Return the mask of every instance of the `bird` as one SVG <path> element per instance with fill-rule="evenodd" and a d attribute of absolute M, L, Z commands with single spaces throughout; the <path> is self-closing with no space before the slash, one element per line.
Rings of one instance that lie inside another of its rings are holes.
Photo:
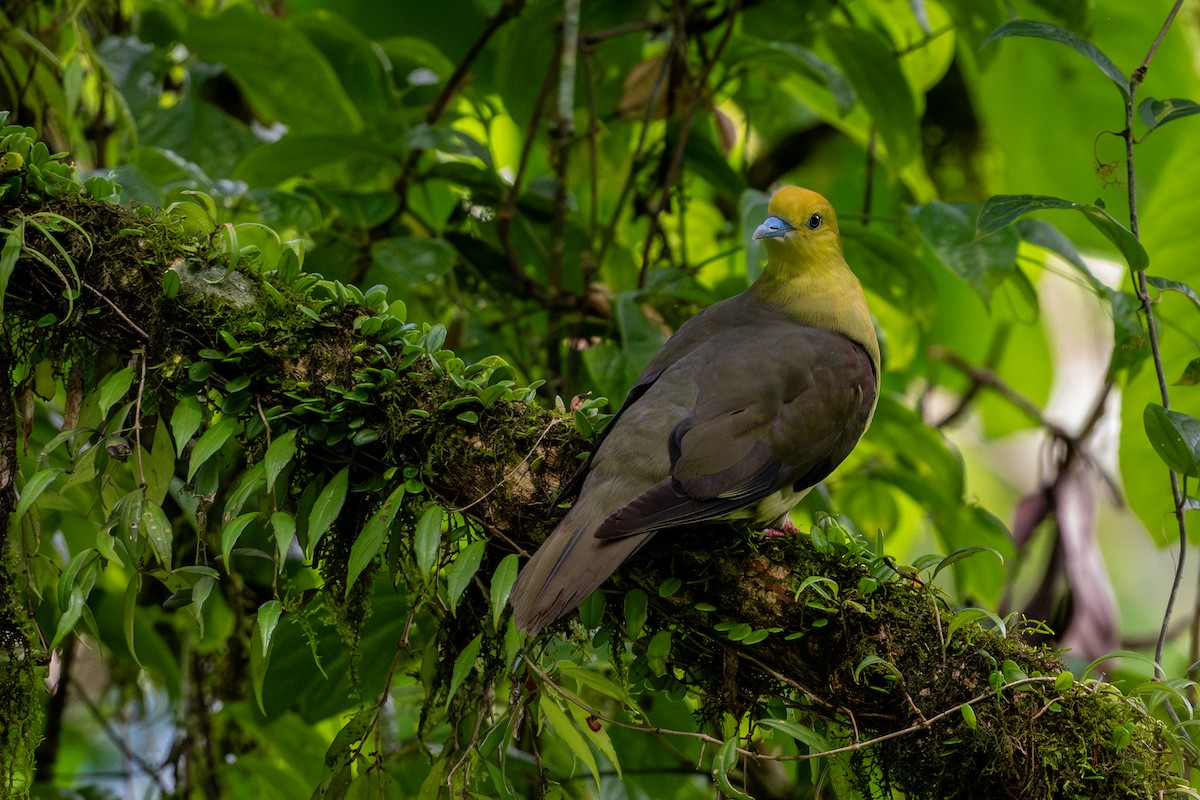
<path fill-rule="evenodd" d="M 787 185 L 772 194 L 765 219 L 752 234 L 765 245 L 768 260 L 762 273 L 744 292 L 709 306 L 683 324 L 646 366 L 590 456 L 576 501 L 519 573 L 509 598 L 516 627 L 532 636 L 573 609 L 658 532 L 714 519 L 748 518 L 758 525 L 780 521 L 801 498 L 848 456 L 870 424 L 880 388 L 880 348 L 864 290 L 844 258 L 837 217 L 829 201 L 813 190 Z"/>

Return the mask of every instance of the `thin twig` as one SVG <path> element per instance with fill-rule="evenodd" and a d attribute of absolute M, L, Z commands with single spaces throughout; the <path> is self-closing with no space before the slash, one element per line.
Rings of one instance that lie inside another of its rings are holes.
<path fill-rule="evenodd" d="M 1144 79 L 1153 58 L 1183 4 L 1183 0 L 1176 0 L 1142 62 L 1130 78 L 1125 108 L 1125 128 L 1122 134 L 1126 147 L 1127 188 L 1130 216 L 1130 230 L 1140 241 L 1135 185 L 1134 142 L 1134 118 L 1137 88 Z M 1187 533 L 1184 509 L 1184 499 L 1178 475 L 1174 470 L 1169 470 L 1169 478 L 1179 536 L 1179 552 L 1175 573 L 1165 609 L 1155 650 L 1155 675 L 1160 679 L 1165 677 L 1161 663 L 1173 611 L 1181 584 L 1187 549 Z M 1163 406 L 1170 408 L 1169 390 L 1160 348 L 1156 320 L 1144 270 L 1131 274 L 1146 318 L 1147 333 Z M 1177 725 L 1173 708 L 1168 704 L 1167 709 Z"/>
<path fill-rule="evenodd" d="M 140 327 L 135 323 L 111 300 L 99 291 L 87 283 L 82 283 L 83 287 L 91 292 L 96 296 L 103 301 L 144 341 L 149 341 L 149 335 Z"/>
<path fill-rule="evenodd" d="M 496 484 L 481 496 L 463 506 L 449 509 L 450 513 L 460 513 L 469 509 L 481 502 L 518 474 L 526 465 L 548 433 L 566 417 L 554 417 L 544 429 L 522 460 L 515 466 Z"/>

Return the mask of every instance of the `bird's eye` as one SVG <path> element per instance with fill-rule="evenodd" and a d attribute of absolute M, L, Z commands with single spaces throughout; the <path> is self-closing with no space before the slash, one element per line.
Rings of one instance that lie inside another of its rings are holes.
<path fill-rule="evenodd" d="M 812 230 L 819 228 L 823 220 L 822 216 L 818 213 L 815 213 L 810 216 L 806 222 L 807 227 Z"/>

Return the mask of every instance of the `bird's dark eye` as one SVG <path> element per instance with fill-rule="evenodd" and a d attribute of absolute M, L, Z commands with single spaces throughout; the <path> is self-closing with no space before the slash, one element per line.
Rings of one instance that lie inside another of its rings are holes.
<path fill-rule="evenodd" d="M 806 222 L 807 227 L 812 230 L 819 228 L 823 220 L 822 216 L 818 213 L 815 213 L 810 216 Z"/>

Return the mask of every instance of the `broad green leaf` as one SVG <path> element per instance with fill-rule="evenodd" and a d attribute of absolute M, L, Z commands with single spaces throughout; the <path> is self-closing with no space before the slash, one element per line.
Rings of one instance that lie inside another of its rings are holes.
<path fill-rule="evenodd" d="M 9 232 L 5 238 L 4 246 L 0 253 L 0 312 L 3 311 L 4 299 L 7 293 L 7 287 L 23 248 L 23 238 L 15 232 Z"/>
<path fill-rule="evenodd" d="M 624 603 L 624 617 L 630 641 L 635 641 L 641 637 L 645 623 L 648 617 L 648 596 L 643 590 L 635 588 L 626 595 Z"/>
<path fill-rule="evenodd" d="M 192 589 L 191 597 L 192 601 L 191 608 L 198 625 L 200 638 L 204 639 L 205 629 L 203 609 L 217 581 L 209 576 L 201 576 Z"/>
<path fill-rule="evenodd" d="M 1087 57 L 1097 68 L 1116 85 L 1123 98 L 1128 101 L 1130 96 L 1130 87 L 1129 80 L 1115 64 L 1098 48 L 1070 31 L 1049 23 L 1027 20 L 1012 20 L 1001 25 L 988 36 L 982 44 L 986 45 L 998 39 L 1015 36 L 1040 38 L 1066 45 Z"/>
<path fill-rule="evenodd" d="M 308 533 L 308 540 L 305 553 L 306 560 L 311 561 L 319 540 L 329 529 L 338 516 L 347 496 L 349 475 L 349 467 L 343 467 L 320 492 L 314 504 L 309 518 Z"/>
<path fill-rule="evenodd" d="M 380 507 L 365 524 L 353 543 L 347 565 L 346 592 L 348 593 L 365 568 L 369 565 L 378 553 L 395 519 L 396 513 L 399 509 L 405 493 L 404 485 L 400 484 L 386 499 Z"/>
<path fill-rule="evenodd" d="M 1028 213 L 1040 210 L 1074 210 L 1082 213 L 1087 220 L 1119 249 L 1131 270 L 1142 271 L 1149 265 L 1149 257 L 1144 247 L 1131 231 L 1115 219 L 1100 205 L 1081 204 L 1059 198 L 1041 195 L 997 195 L 988 199 L 978 216 L 977 227 L 980 236 L 1000 230 Z"/>
<path fill-rule="evenodd" d="M 105 415 L 112 406 L 127 394 L 132 384 L 135 374 L 134 367 L 126 367 L 107 376 L 101 384 L 98 391 L 98 405 L 101 416 Z"/>
<path fill-rule="evenodd" d="M 189 14 L 183 42 L 205 60 L 221 64 L 245 92 L 262 117 L 283 122 L 294 133 L 328 132 L 353 133 L 361 128 L 362 120 L 325 56 L 289 22 L 243 5 L 230 5 L 213 17 Z"/>
<path fill-rule="evenodd" d="M 263 701 L 263 689 L 265 677 L 269 663 L 275 633 L 283 609 L 280 601 L 272 599 L 264 603 L 259 607 L 256 617 L 254 634 L 252 635 L 250 659 L 250 670 L 252 687 L 259 710 L 265 715 L 267 713 Z"/>
<path fill-rule="evenodd" d="M 447 589 L 448 599 L 451 610 L 456 608 L 459 600 L 478 570 L 487 544 L 482 539 L 468 544 L 458 555 L 447 571 Z"/>
<path fill-rule="evenodd" d="M 599 720 L 593 716 L 591 711 L 573 703 L 568 703 L 567 708 L 569 715 L 574 718 L 577 728 L 591 745 L 597 748 L 614 767 L 619 780 L 623 778 L 623 773 L 619 758 L 608 732 Z"/>
<path fill-rule="evenodd" d="M 963 704 L 960 709 L 961 715 L 968 728 L 974 730 L 977 728 L 977 719 L 975 711 L 970 704 Z"/>
<path fill-rule="evenodd" d="M 648 665 L 652 673 L 656 676 L 661 677 L 667 673 L 667 658 L 671 650 L 672 638 L 671 630 L 661 630 L 656 632 L 647 646 L 646 655 Z"/>
<path fill-rule="evenodd" d="M 493 628 L 499 631 L 499 623 L 505 609 L 518 573 L 518 556 L 514 554 L 509 554 L 502 559 L 493 574 L 490 586 L 490 599 L 492 610 Z"/>
<path fill-rule="evenodd" d="M 1147 127 L 1147 133 L 1165 124 L 1174 120 L 1200 113 L 1200 105 L 1190 100 L 1176 98 L 1164 100 L 1159 100 L 1152 98 L 1146 98 L 1138 105 L 1138 113 Z"/>
<path fill-rule="evenodd" d="M 54 481 L 62 471 L 60 468 L 46 468 L 34 473 L 21 489 L 19 497 L 13 516 L 14 523 L 20 520 L 32 507 L 38 498 Z"/>
<path fill-rule="evenodd" d="M 713 778 L 724 794 L 737 800 L 754 800 L 751 797 L 730 782 L 729 772 L 736 767 L 740 755 L 737 751 L 738 738 L 735 736 L 725 741 L 713 756 L 711 769 Z"/>
<path fill-rule="evenodd" d="M 167 570 L 171 570 L 173 535 L 172 526 L 161 506 L 155 504 L 147 503 L 143 505 L 141 516 L 141 531 L 146 537 L 160 565 Z"/>
<path fill-rule="evenodd" d="M 463 649 L 458 655 L 455 660 L 447 693 L 447 708 L 453 699 L 459 688 L 475 667 L 476 660 L 480 652 L 482 641 L 482 633 L 475 636 Z"/>
<path fill-rule="evenodd" d="M 441 506 L 433 505 L 425 510 L 416 526 L 414 536 L 414 554 L 418 571 L 423 579 L 429 580 L 437 563 L 441 543 L 443 510 Z"/>
<path fill-rule="evenodd" d="M 860 28 L 828 27 L 823 38 L 837 60 L 842 72 L 853 87 L 859 99 L 871 117 L 887 152 L 889 161 L 897 171 L 907 166 L 918 152 L 919 128 L 912 90 L 894 54 L 891 44 L 876 34 Z"/>
<path fill-rule="evenodd" d="M 560 707 L 548 690 L 540 693 L 539 707 L 546 719 L 550 724 L 559 740 L 566 745 L 570 752 L 587 767 L 595 779 L 598 791 L 600 787 L 600 776 L 597 763 L 592 752 L 580 730 Z"/>
<path fill-rule="evenodd" d="M 283 470 L 292 460 L 296 452 L 296 441 L 297 429 L 293 428 L 273 440 L 264 455 L 263 462 L 265 468 L 266 486 L 268 492 L 273 492 L 277 478 Z"/>
<path fill-rule="evenodd" d="M 201 405 L 196 395 L 188 395 L 179 399 L 174 408 L 171 416 L 170 425 L 175 442 L 176 452 L 181 458 L 188 443 L 199 428 L 203 421 L 203 413 Z"/>
<path fill-rule="evenodd" d="M 224 417 L 208 429 L 198 440 L 193 448 L 189 462 L 187 480 L 191 482 L 197 471 L 208 459 L 217 454 L 230 438 L 241 430 L 241 425 L 235 418 Z"/>
<path fill-rule="evenodd" d="M 226 571 L 233 571 L 230 562 L 230 555 L 240 537 L 250 523 L 259 516 L 257 512 L 249 512 L 239 516 L 223 525 L 221 533 L 221 548 L 222 558 Z"/>
<path fill-rule="evenodd" d="M 296 520 L 292 514 L 282 511 L 272 512 L 270 522 L 280 559 L 285 558 L 295 538 L 296 530 Z"/>
<path fill-rule="evenodd" d="M 50 644 L 50 650 L 55 650 L 65 637 L 71 633 L 83 612 L 86 598 L 83 591 L 79 586 L 75 586 L 70 591 L 67 605 L 60 616 L 53 639 Z"/>
<path fill-rule="evenodd" d="M 1143 418 L 1146 433 L 1153 448 L 1167 465 L 1175 472 L 1194 478 L 1200 477 L 1200 420 L 1190 415 L 1166 409 L 1159 404 L 1151 403 L 1146 406 Z"/>
<path fill-rule="evenodd" d="M 72 557 L 64 569 L 58 581 L 57 596 L 59 607 L 64 609 L 68 605 L 71 590 L 77 586 L 82 587 L 85 594 L 89 592 L 94 582 L 97 563 L 100 554 L 95 548 L 86 548 Z"/>

